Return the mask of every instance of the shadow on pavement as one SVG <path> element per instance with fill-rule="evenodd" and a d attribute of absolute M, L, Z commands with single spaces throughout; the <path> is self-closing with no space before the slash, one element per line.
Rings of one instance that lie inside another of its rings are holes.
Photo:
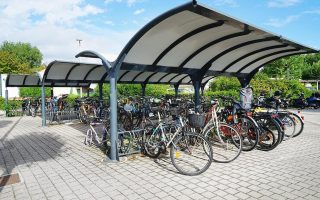
<path fill-rule="evenodd" d="M 169 171 L 176 173 L 178 173 L 178 172 L 173 165 L 171 161 L 170 157 L 166 156 L 162 154 L 161 154 L 159 158 L 154 160 L 155 163 L 162 168 Z"/>
<path fill-rule="evenodd" d="M 12 131 L 17 125 L 20 121 L 22 118 L 21 116 L 8 131 L 0 138 L 0 142 L 4 142 L 4 141 L 6 138 Z M 6 126 L 11 123 L 13 122 L 11 121 L 10 121 L 4 126 Z M 0 128 L 2 128 L 1 125 Z"/>
<path fill-rule="evenodd" d="M 58 157 L 63 150 L 62 148 L 65 144 L 63 140 L 59 136 L 47 133 L 35 132 L 16 136 L 12 139 L 2 141 L 4 147 L 0 151 L 0 158 L 2 153 L 2 157 L 0 160 L 0 166 L 3 170 L 1 177 L 12 173 L 13 169 L 20 165 L 31 165 L 36 162 L 47 161 Z M 6 179 L 0 179 L 1 181 L 0 185 L 6 185 Z M 2 191 L 3 187 L 0 187 L 0 192 Z"/>
<path fill-rule="evenodd" d="M 7 126 L 12 123 L 12 121 L 6 120 L 0 120 L 0 128 L 3 128 Z"/>

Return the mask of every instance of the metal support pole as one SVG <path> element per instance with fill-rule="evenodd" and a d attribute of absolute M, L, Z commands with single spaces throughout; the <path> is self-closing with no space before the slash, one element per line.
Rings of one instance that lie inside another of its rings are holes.
<path fill-rule="evenodd" d="M 200 82 L 201 81 L 198 80 L 194 81 L 194 92 L 195 92 L 194 97 L 195 99 L 194 98 L 195 107 L 195 111 L 198 112 L 199 112 L 200 98 Z"/>
<path fill-rule="evenodd" d="M 247 77 L 239 78 L 238 76 L 238 79 L 240 83 L 242 88 L 246 88 L 249 84 L 249 83 L 252 78 L 253 77 Z"/>
<path fill-rule="evenodd" d="M 201 96 L 204 96 L 204 92 L 205 84 L 202 84 L 201 87 Z"/>
<path fill-rule="evenodd" d="M 42 83 L 41 92 L 41 104 L 42 120 L 42 127 L 45 127 L 46 125 L 46 110 L 45 105 L 46 101 L 45 94 L 45 88 L 44 83 Z"/>
<path fill-rule="evenodd" d="M 200 101 L 200 89 L 203 77 L 203 73 L 202 75 L 200 74 L 190 75 L 194 88 L 194 97 L 195 111 L 198 112 L 199 112 L 201 102 Z"/>
<path fill-rule="evenodd" d="M 6 89 L 5 92 L 5 102 L 7 106 L 8 103 L 8 89 Z"/>
<path fill-rule="evenodd" d="M 111 133 L 110 139 L 111 147 L 110 156 L 110 160 L 114 161 L 119 160 L 117 154 L 117 142 L 118 138 L 117 127 L 117 98 L 116 79 L 115 74 L 114 72 L 110 74 L 110 113 L 111 119 L 110 117 Z"/>
<path fill-rule="evenodd" d="M 142 95 L 144 98 L 146 91 L 146 84 L 144 83 L 141 84 L 142 91 Z"/>
<path fill-rule="evenodd" d="M 99 83 L 98 87 L 99 85 L 99 100 L 102 101 L 103 99 L 103 84 L 101 83 Z"/>
<path fill-rule="evenodd" d="M 51 99 L 52 99 L 54 95 L 54 91 L 52 87 L 50 92 L 52 93 L 50 95 Z"/>
<path fill-rule="evenodd" d="M 6 107 L 6 117 L 8 113 L 7 112 L 8 105 L 9 93 L 7 88 L 6 87 L 5 94 L 5 101 L 6 105 L 5 103 Z M 1 89 L 2 91 L 2 88 Z"/>
<path fill-rule="evenodd" d="M 117 129 L 117 89 L 116 87 L 118 74 L 122 63 L 126 55 L 127 54 L 124 54 L 119 58 L 115 61 L 113 66 L 100 54 L 96 52 L 92 51 L 83 51 L 76 55 L 76 57 L 84 57 L 97 58 L 101 59 L 103 66 L 106 68 L 110 82 L 110 122 L 111 134 L 110 138 L 111 148 L 109 156 L 109 160 L 114 161 L 115 161 L 119 160 L 118 156 L 117 145 L 118 136 Z"/>
<path fill-rule="evenodd" d="M 91 96 L 90 95 L 90 87 L 88 87 L 87 90 L 87 97 Z"/>
<path fill-rule="evenodd" d="M 179 90 L 178 90 L 179 88 L 179 84 L 175 84 L 174 86 L 175 92 L 175 98 L 179 97 L 178 96 Z"/>

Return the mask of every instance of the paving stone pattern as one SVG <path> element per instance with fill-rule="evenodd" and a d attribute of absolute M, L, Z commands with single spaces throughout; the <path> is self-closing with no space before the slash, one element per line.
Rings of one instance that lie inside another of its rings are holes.
<path fill-rule="evenodd" d="M 22 179 L 21 183 L 10 185 L 0 188 L 0 200 L 20 199 L 24 200 L 29 199 L 114 199 L 221 199 L 231 200 L 236 199 L 260 199 L 264 200 L 271 199 L 320 199 L 320 112 L 305 112 L 306 121 L 305 130 L 301 136 L 285 142 L 271 152 L 258 151 L 244 152 L 234 162 L 226 164 L 213 163 L 208 171 L 198 176 L 191 177 L 178 174 L 168 157 L 155 160 L 138 156 L 137 158 L 118 163 L 106 164 L 102 161 L 105 156 L 101 150 L 83 145 L 85 128 L 83 124 L 63 125 L 54 125 L 42 128 L 40 118 L 24 117 L 6 118 L 0 117 L 0 175 L 19 173 Z"/>

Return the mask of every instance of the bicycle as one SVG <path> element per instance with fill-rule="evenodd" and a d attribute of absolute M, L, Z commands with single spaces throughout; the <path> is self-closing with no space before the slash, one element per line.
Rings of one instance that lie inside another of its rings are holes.
<path fill-rule="evenodd" d="M 206 114 L 205 119 L 205 124 L 206 124 L 202 130 L 202 132 L 207 139 L 211 142 L 213 149 L 213 161 L 221 163 L 227 163 L 232 161 L 236 159 L 240 155 L 242 147 L 242 140 L 241 136 L 236 129 L 229 125 L 225 124 L 219 122 L 217 114 L 217 107 L 219 106 L 219 102 L 216 100 L 211 101 L 211 105 L 209 110 Z M 190 119 L 189 122 L 190 124 Z"/>
<path fill-rule="evenodd" d="M 90 121 L 89 125 L 89 129 L 87 130 L 86 135 L 84 142 L 85 145 L 91 146 L 94 144 L 98 146 L 98 147 L 102 147 L 104 144 L 106 148 L 107 147 L 110 146 L 110 132 L 108 131 L 109 127 L 105 121 L 99 120 L 99 118 L 92 118 Z M 143 138 L 143 136 L 141 137 L 139 133 L 140 132 L 142 132 L 144 136 L 145 131 L 141 129 L 140 130 L 136 130 L 128 131 L 119 129 L 117 133 L 118 134 L 118 138 L 117 147 L 118 155 L 121 156 L 130 154 L 135 153 L 139 151 L 140 152 L 142 148 L 142 141 L 138 138 Z M 99 125 L 102 125 L 102 134 L 99 134 L 94 127 Z M 132 149 L 136 148 L 137 151 L 133 152 Z M 137 146 L 133 146 L 136 142 Z"/>
<path fill-rule="evenodd" d="M 165 153 L 170 146 L 170 156 L 173 166 L 182 174 L 192 176 L 198 175 L 206 171 L 210 166 L 212 162 L 213 154 L 212 146 L 209 142 L 204 136 L 190 132 L 186 132 L 183 130 L 184 124 L 181 117 L 175 119 L 175 129 L 174 133 L 165 132 L 164 125 L 161 121 L 160 114 L 158 113 L 159 120 L 159 124 L 151 133 L 147 133 L 146 138 L 144 145 L 145 150 L 148 156 L 152 155 L 151 158 L 157 158 L 161 153 Z M 169 128 L 169 130 L 174 130 L 174 129 Z"/>

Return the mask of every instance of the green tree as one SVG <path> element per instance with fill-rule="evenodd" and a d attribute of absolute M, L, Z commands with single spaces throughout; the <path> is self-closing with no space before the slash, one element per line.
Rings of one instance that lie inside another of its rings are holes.
<path fill-rule="evenodd" d="M 141 96 L 142 92 L 142 89 L 140 84 L 117 84 L 117 88 L 118 96 L 119 98 L 124 97 L 133 96 L 137 96 L 135 95 Z M 170 86 L 168 85 L 147 84 L 146 89 L 146 94 L 147 96 L 151 96 L 158 97 L 166 95 L 173 95 L 174 93 L 173 91 L 169 91 Z M 110 90 L 110 85 L 108 84 L 103 84 L 103 95 L 105 98 L 109 98 Z M 96 86 L 95 91 L 93 96 L 98 96 L 99 92 L 98 86 L 97 88 Z"/>
<path fill-rule="evenodd" d="M 301 78 L 302 72 L 306 67 L 305 58 L 305 56 L 301 55 L 300 55 L 296 56 L 292 56 L 279 59 L 271 63 L 266 65 L 262 71 L 270 77 L 275 78 L 297 79 Z"/>
<path fill-rule="evenodd" d="M 231 90 L 235 90 L 237 91 L 241 88 L 239 80 L 235 77 L 229 77 L 221 76 L 217 78 L 212 82 L 211 82 L 210 86 L 210 90 L 214 92 L 219 91 Z"/>
<path fill-rule="evenodd" d="M 0 51 L 2 51 L 10 53 L 15 55 L 17 60 L 21 64 L 26 64 L 28 69 L 30 69 L 35 68 L 40 66 L 43 58 L 42 54 L 38 48 L 33 46 L 32 47 L 30 43 L 26 43 L 18 42 L 17 43 L 5 41 L 0 47 Z"/>
<path fill-rule="evenodd" d="M 19 91 L 20 93 L 20 97 L 28 97 L 37 98 L 41 97 L 41 88 L 39 87 L 22 87 L 22 89 L 21 87 Z M 47 98 L 48 97 L 51 95 L 51 89 L 49 88 L 45 88 L 45 92 Z"/>
<path fill-rule="evenodd" d="M 28 71 L 27 65 L 19 62 L 19 61 L 16 56 L 12 53 L 0 50 L 0 73 L 27 73 Z"/>
<path fill-rule="evenodd" d="M 307 80 L 313 80 L 311 79 L 319 80 L 320 78 L 320 59 L 317 63 L 313 63 L 311 67 L 310 65 L 308 68 L 303 71 L 302 75 L 302 79 Z"/>

